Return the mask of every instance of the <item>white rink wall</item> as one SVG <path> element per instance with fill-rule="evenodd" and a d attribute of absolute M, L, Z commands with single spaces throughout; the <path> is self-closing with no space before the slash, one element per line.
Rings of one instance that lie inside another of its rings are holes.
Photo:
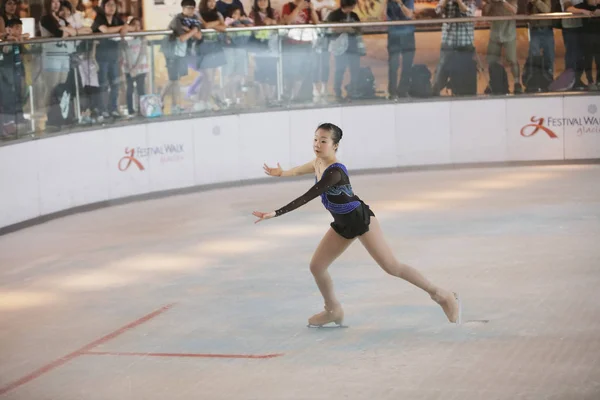
<path fill-rule="evenodd" d="M 312 159 L 312 136 L 318 123 L 331 122 L 341 125 L 344 134 L 338 157 L 352 170 L 425 165 L 512 161 L 600 159 L 600 96 L 572 96 L 463 100 L 283 111 L 172 121 L 71 134 L 0 147 L 0 228 L 49 214 L 92 203 L 174 189 L 224 182 L 233 182 L 264 177 L 262 165 L 279 163 L 286 169 Z"/>

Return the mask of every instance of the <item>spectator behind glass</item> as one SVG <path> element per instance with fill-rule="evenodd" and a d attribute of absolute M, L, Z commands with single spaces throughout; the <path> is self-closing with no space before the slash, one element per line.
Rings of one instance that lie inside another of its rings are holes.
<path fill-rule="evenodd" d="M 195 111 L 202 111 L 210 108 L 209 102 L 209 98 L 213 97 L 217 98 L 213 91 L 216 67 L 217 68 L 226 64 L 226 60 L 222 45 L 219 39 L 220 33 L 208 33 L 204 35 L 204 40 L 199 44 L 198 51 L 198 67 L 203 76 L 198 95 L 198 101 L 194 106 Z M 218 32 L 225 32 L 226 28 L 223 15 L 219 13 L 216 7 L 216 0 L 201 0 L 199 7 L 200 17 L 204 28 L 210 29 L 214 29 Z"/>
<path fill-rule="evenodd" d="M 226 62 L 221 71 L 224 77 L 225 101 L 229 104 L 233 102 L 239 103 L 239 93 L 241 88 L 244 84 L 244 79 L 248 73 L 248 52 L 244 40 L 236 40 L 243 36 L 250 35 L 250 31 L 227 34 L 227 42 L 223 47 Z M 225 19 L 225 26 L 239 27 L 239 24 L 252 25 L 248 23 L 247 15 L 240 0 L 218 0 L 216 4 L 216 9 Z M 227 20 L 232 18 L 235 9 L 241 15 L 236 20 L 240 22 L 235 23 Z"/>
<path fill-rule="evenodd" d="M 331 55 L 328 48 L 329 41 L 325 30 L 319 30 L 317 40 L 316 38 L 314 47 L 315 69 L 315 75 L 313 81 L 313 101 L 318 102 L 327 98 L 327 86 L 329 81 L 330 71 L 330 65 Z M 313 0 L 315 10 L 320 21 L 326 21 L 330 13 L 337 9 L 336 0 Z"/>
<path fill-rule="evenodd" d="M 56 99 L 52 99 L 52 92 L 59 84 L 66 83 L 70 68 L 70 54 L 75 52 L 75 41 L 56 41 L 42 44 L 42 79 L 35 80 L 34 85 L 37 89 L 38 83 L 44 85 L 45 93 L 43 98 L 47 101 L 42 105 L 37 106 L 48 111 Z M 39 24 L 42 37 L 49 37 L 60 38 L 73 37 L 77 35 L 76 30 L 70 26 L 68 22 L 59 16 L 60 9 L 61 5 L 60 0 L 45 0 L 44 5 L 45 13 L 40 20 Z M 54 122 L 49 118 L 47 123 L 47 127 L 53 126 Z"/>
<path fill-rule="evenodd" d="M 388 41 L 387 45 L 388 55 L 388 93 L 390 98 L 405 97 L 408 93 L 410 82 L 410 76 L 415 54 L 415 25 L 388 26 Z M 387 0 L 386 13 L 386 19 L 390 21 L 401 21 L 412 20 L 414 17 L 414 0 Z M 400 66 L 399 61 L 400 56 L 402 56 L 402 67 L 399 85 L 398 83 L 398 70 Z"/>
<path fill-rule="evenodd" d="M 163 41 L 161 49 L 165 57 L 169 81 L 163 90 L 161 97 L 163 106 L 165 103 L 165 98 L 168 94 L 171 98 L 171 114 L 178 114 L 183 110 L 179 103 L 180 101 L 180 91 L 179 80 L 188 74 L 188 66 L 187 62 L 188 48 L 188 41 L 191 39 L 202 40 L 201 23 L 195 13 L 196 4 L 195 0 L 182 0 L 181 3 L 182 12 L 174 17 L 167 27 L 174 32 Z"/>
<path fill-rule="evenodd" d="M 62 18 L 66 20 L 76 31 L 78 35 L 88 35 L 93 33 L 91 27 L 86 27 L 84 22 L 84 18 L 82 13 L 75 11 L 71 2 L 67 0 L 63 0 L 61 3 L 61 10 L 59 14 Z"/>
<path fill-rule="evenodd" d="M 583 20 L 582 34 L 583 64 L 589 90 L 600 90 L 600 18 L 587 18 Z M 600 16 L 600 7 L 597 3 L 597 0 L 588 0 L 575 6 L 576 8 L 590 11 L 596 17 Z M 596 80 L 594 80 L 592 69 L 594 62 L 596 70 Z"/>
<path fill-rule="evenodd" d="M 528 58 L 524 69 L 527 69 L 532 61 L 533 57 L 543 56 L 543 67 L 550 77 L 554 76 L 555 44 L 552 20 L 529 21 L 529 45 Z M 552 0 L 528 0 L 527 10 L 529 15 L 542 14 L 551 12 Z"/>
<path fill-rule="evenodd" d="M 117 118 L 121 117 L 119 112 L 117 103 L 120 85 L 119 56 L 119 38 L 101 39 L 96 50 L 96 58 L 99 68 L 99 83 L 101 88 L 102 100 L 102 104 L 101 111 L 104 118 L 112 117 Z M 97 15 L 92 26 L 93 32 L 102 33 L 109 33 L 113 34 L 118 33 L 124 35 L 130 30 L 129 26 L 124 24 L 123 20 L 116 15 L 117 5 L 115 0 L 107 0 L 102 3 L 103 13 Z"/>
<path fill-rule="evenodd" d="M 246 17 L 247 15 L 244 10 L 242 2 L 239 0 L 218 0 L 216 4 L 216 8 L 219 13 L 225 17 L 231 15 L 231 8 L 235 7 L 240 9 L 242 16 Z"/>
<path fill-rule="evenodd" d="M 241 90 L 248 72 L 248 57 L 247 44 L 251 35 L 251 31 L 241 31 L 239 32 L 232 32 L 227 34 L 229 44 L 224 47 L 224 51 L 226 59 L 226 65 L 222 68 L 222 72 L 225 79 L 225 94 L 227 103 L 233 102 L 239 105 Z M 225 19 L 225 26 L 232 27 L 254 26 L 254 22 L 245 15 L 243 8 L 237 5 L 233 5 L 227 8 L 228 12 Z"/>
<path fill-rule="evenodd" d="M 488 44 L 487 55 L 488 64 L 497 63 L 501 62 L 503 48 L 507 62 L 508 61 L 514 82 L 514 94 L 518 94 L 522 93 L 522 88 L 520 74 L 520 68 L 517 57 L 517 49 L 516 20 L 503 20 L 499 21 L 492 21 L 490 28 L 490 36 Z M 517 0 L 490 0 L 483 6 L 483 16 L 513 16 L 517 14 Z"/>
<path fill-rule="evenodd" d="M 301 100 L 310 97 L 310 87 L 312 87 L 317 77 L 317 69 L 318 65 L 312 47 L 313 40 L 317 37 L 316 30 L 312 28 L 308 29 L 295 29 L 288 30 L 287 38 L 282 42 L 283 52 L 283 69 L 285 93 L 289 93 L 290 100 Z M 285 25 L 319 24 L 319 19 L 312 1 L 300 0 L 294 0 L 283 5 L 281 16 Z"/>
<path fill-rule="evenodd" d="M 134 85 L 137 92 L 138 99 L 145 95 L 145 88 L 146 76 L 149 71 L 148 59 L 147 57 L 148 45 L 145 37 L 130 37 L 123 41 L 123 68 L 125 73 L 127 85 L 126 93 L 128 112 L 129 116 L 135 116 L 135 111 L 133 99 Z M 135 32 L 141 31 L 141 21 L 137 18 L 132 18 L 129 23 L 130 27 L 130 31 Z M 139 101 L 135 102 L 139 105 Z"/>
<path fill-rule="evenodd" d="M 347 47 L 344 53 L 335 56 L 335 66 L 334 89 L 335 96 L 338 100 L 342 100 L 342 92 L 341 87 L 346 69 L 350 70 L 350 83 L 348 89 L 348 98 L 351 98 L 356 91 L 358 76 L 360 68 L 360 57 L 356 35 L 356 28 L 333 28 L 331 38 L 334 46 L 336 44 L 335 40 L 345 33 L 347 36 Z M 340 0 L 340 7 L 329 14 L 327 22 L 333 23 L 354 22 L 360 22 L 358 15 L 353 12 L 357 4 L 357 0 Z"/>
<path fill-rule="evenodd" d="M 271 52 L 268 45 L 269 41 L 272 37 L 277 35 L 277 31 L 269 30 L 254 31 L 254 37 L 260 44 L 260 51 L 255 51 L 255 59 L 256 67 L 254 73 L 254 79 L 259 83 L 263 98 L 266 105 L 272 105 L 275 101 L 277 78 L 277 67 L 278 55 Z M 266 26 L 279 24 L 280 17 L 278 12 L 272 8 L 270 0 L 254 0 L 254 4 L 250 13 L 250 17 L 254 22 L 256 26 Z"/>
<path fill-rule="evenodd" d="M 582 90 L 585 86 L 581 79 L 583 74 L 584 66 L 583 46 L 582 33 L 583 23 L 581 19 L 567 19 L 561 20 L 562 28 L 562 32 L 565 49 L 565 69 L 572 69 L 575 73 L 575 80 L 574 89 Z M 560 0 L 561 7 L 564 12 L 569 12 L 574 14 L 590 16 L 594 13 L 586 9 L 575 7 L 578 5 L 584 3 L 584 0 Z"/>
<path fill-rule="evenodd" d="M 446 86 L 450 74 L 449 67 L 449 62 L 453 57 L 456 52 L 464 52 L 474 54 L 474 23 L 469 22 L 467 23 L 442 23 L 442 37 L 440 55 L 440 60 L 435 73 L 432 90 L 433 95 L 439 95 L 442 88 Z M 436 13 L 444 18 L 455 18 L 474 17 L 476 10 L 475 3 L 471 0 L 440 0 L 436 8 Z"/>
<path fill-rule="evenodd" d="M 82 88 L 80 95 L 80 104 L 82 112 L 82 124 L 88 124 L 98 122 L 102 122 L 104 118 L 101 114 L 100 108 L 102 107 L 101 96 L 98 74 L 98 65 L 96 59 L 96 53 L 97 41 L 81 42 L 77 50 L 79 76 L 81 80 L 80 84 Z"/>
<path fill-rule="evenodd" d="M 18 12 L 18 14 L 21 19 L 26 18 L 30 18 L 30 9 L 29 2 L 26 0 L 20 2 L 20 6 Z"/>
<path fill-rule="evenodd" d="M 12 19 L 19 19 L 19 13 L 20 3 L 15 0 L 0 0 L 0 39 L 5 40 L 4 38 L 6 35 L 6 26 L 8 21 Z"/>
<path fill-rule="evenodd" d="M 17 18 L 10 18 L 5 25 L 7 41 L 17 42 L 17 44 L 0 45 L 0 135 L 4 138 L 16 135 L 18 132 L 17 125 L 21 124 L 25 121 L 23 117 L 24 77 L 25 72 L 22 60 L 23 46 L 20 44 L 24 39 L 22 35 L 22 21 Z"/>

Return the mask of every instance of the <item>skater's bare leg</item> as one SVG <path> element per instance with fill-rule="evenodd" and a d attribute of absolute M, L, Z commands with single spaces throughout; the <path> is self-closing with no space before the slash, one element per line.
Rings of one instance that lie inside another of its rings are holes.
<path fill-rule="evenodd" d="M 337 310 L 342 308 L 335 295 L 331 277 L 327 270 L 334 260 L 340 256 L 349 246 L 354 240 L 345 239 L 339 235 L 331 228 L 328 229 L 317 248 L 310 263 L 310 270 L 321 293 L 324 299 L 326 310 Z"/>
<path fill-rule="evenodd" d="M 455 322 L 458 316 L 458 304 L 454 296 L 454 294 L 436 286 L 421 274 L 419 271 L 412 267 L 401 263 L 396 259 L 391 249 L 386 242 L 377 218 L 372 217 L 368 232 L 359 237 L 362 244 L 373 258 L 386 273 L 403 279 L 427 292 L 433 300 L 440 304 L 451 322 Z"/>

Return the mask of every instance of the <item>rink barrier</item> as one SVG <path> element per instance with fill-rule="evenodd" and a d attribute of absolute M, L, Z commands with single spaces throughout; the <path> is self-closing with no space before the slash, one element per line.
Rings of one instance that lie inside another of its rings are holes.
<path fill-rule="evenodd" d="M 265 177 L 262 165 L 280 163 L 284 170 L 312 159 L 312 138 L 316 126 L 324 121 L 339 124 L 344 132 L 338 156 L 354 174 L 416 170 L 502 166 L 600 162 L 600 96 L 562 96 L 521 98 L 511 96 L 502 98 L 338 107 L 304 110 L 293 110 L 168 121 L 76 133 L 20 143 L 0 148 L 0 235 L 71 214 L 137 201 L 218 188 L 260 183 L 277 183 L 278 179 Z"/>

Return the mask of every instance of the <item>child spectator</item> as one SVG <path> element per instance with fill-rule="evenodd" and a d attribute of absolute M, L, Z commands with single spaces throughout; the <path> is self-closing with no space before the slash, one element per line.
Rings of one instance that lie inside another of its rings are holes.
<path fill-rule="evenodd" d="M 59 16 L 68 22 L 68 24 L 76 30 L 77 35 L 87 35 L 92 34 L 92 28 L 84 26 L 84 20 L 81 14 L 75 12 L 72 5 L 70 1 L 63 0 L 60 7 Z"/>
<path fill-rule="evenodd" d="M 149 71 L 147 56 L 148 45 L 145 37 L 131 37 L 123 41 L 123 68 L 125 73 L 127 85 L 126 93 L 128 112 L 129 116 L 135 115 L 135 109 L 133 101 L 133 92 L 135 87 L 139 98 L 145 94 L 145 86 L 146 76 Z M 141 31 L 141 21 L 137 18 L 132 18 L 129 24 L 133 32 Z"/>
<path fill-rule="evenodd" d="M 78 63 L 78 70 L 81 82 L 82 92 L 81 90 L 80 103 L 82 112 L 82 123 L 87 124 L 97 122 L 102 122 L 104 118 L 101 114 L 102 103 L 100 98 L 101 94 L 99 82 L 99 67 L 96 58 L 96 51 L 97 41 L 90 41 L 88 42 L 82 42 L 77 48 L 79 62 Z"/>

